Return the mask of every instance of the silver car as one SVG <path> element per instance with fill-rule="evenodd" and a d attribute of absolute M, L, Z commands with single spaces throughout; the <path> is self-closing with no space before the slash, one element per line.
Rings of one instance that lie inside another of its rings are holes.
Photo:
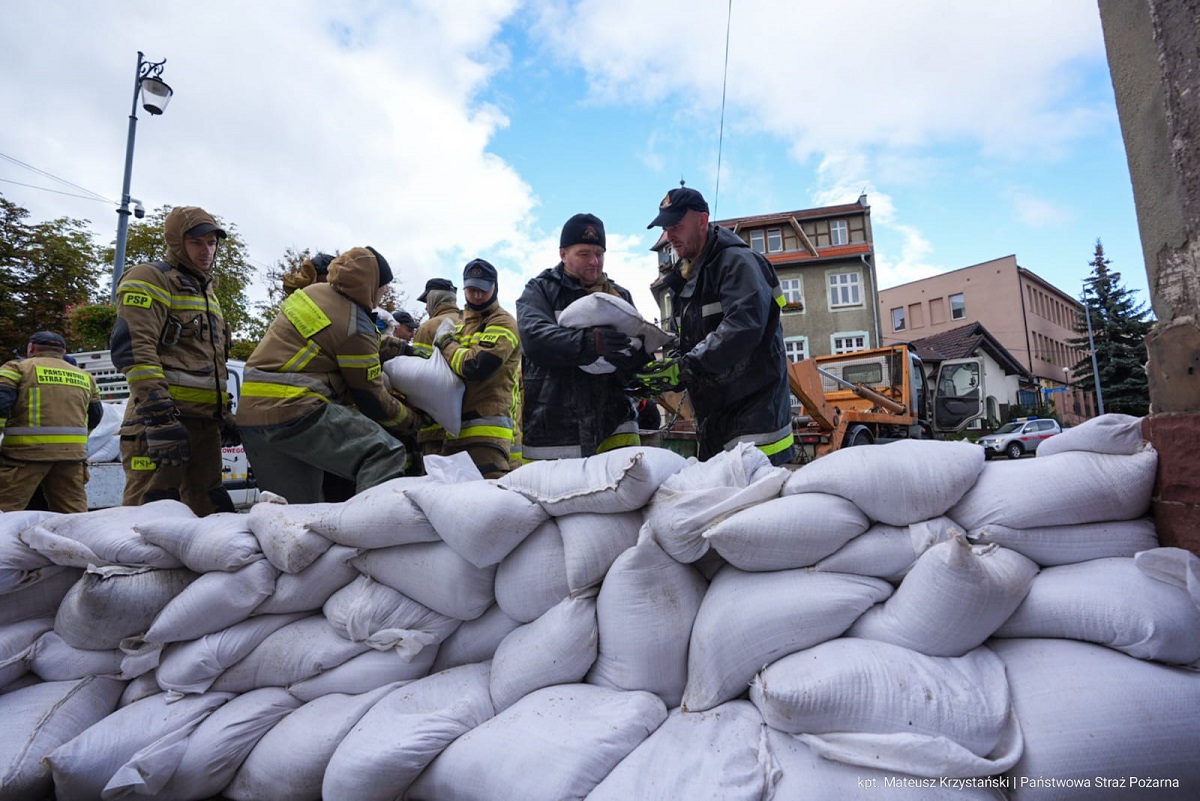
<path fill-rule="evenodd" d="M 979 438 L 978 443 L 985 448 L 985 457 L 989 459 L 1002 453 L 1009 459 L 1017 459 L 1026 453 L 1034 453 L 1042 441 L 1062 432 L 1062 428 L 1056 420 L 1050 419 L 1023 418 L 1005 424 L 994 432 Z"/>

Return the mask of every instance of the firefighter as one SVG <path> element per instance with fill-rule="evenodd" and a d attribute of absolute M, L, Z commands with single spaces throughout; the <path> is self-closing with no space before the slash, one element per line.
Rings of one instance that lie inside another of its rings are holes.
<path fill-rule="evenodd" d="M 140 264 L 125 272 L 116 291 L 117 318 L 110 341 L 113 364 L 127 376 L 131 395 L 120 433 L 121 453 L 126 479 L 123 503 L 130 506 L 167 498 L 181 500 L 200 516 L 234 509 L 222 482 L 222 446 L 238 443 L 230 414 L 226 363 L 229 353 L 229 328 L 215 293 L 216 283 L 212 270 L 220 241 L 227 236 L 209 213 L 198 207 L 176 207 L 167 215 L 164 226 L 167 260 Z"/>
<path fill-rule="evenodd" d="M 427 318 L 416 329 L 411 344 L 415 355 L 429 357 L 432 353 L 433 342 L 439 327 L 444 320 L 449 319 L 456 324 L 462 319 L 462 311 L 457 304 L 457 288 L 448 278 L 434 278 L 427 281 L 423 292 L 416 300 L 425 304 Z M 425 415 L 422 420 L 417 436 L 417 442 L 421 457 L 441 454 L 445 438 L 445 429 Z"/>
<path fill-rule="evenodd" d="M 519 381 L 520 347 L 515 317 L 499 306 L 497 294 L 497 270 L 484 259 L 474 259 L 465 266 L 463 275 L 466 306 L 462 322 L 457 324 L 449 316 L 441 322 L 435 334 L 434 344 L 466 386 L 462 406 L 462 425 L 457 437 L 446 434 L 442 455 L 467 452 L 485 478 L 497 478 L 509 472 L 520 411 Z"/>
<path fill-rule="evenodd" d="M 11 361 L 0 367 L 0 488 L 0 511 L 24 511 L 40 486 L 50 511 L 65 513 L 87 512 L 87 433 L 97 426 L 103 415 L 97 387 L 91 375 L 65 361 L 66 342 L 60 334 L 41 330 L 27 341 L 27 359 Z"/>
<path fill-rule="evenodd" d="M 322 485 L 325 471 L 354 481 L 358 492 L 404 474 L 407 452 L 399 437 L 415 428 L 415 415 L 386 390 L 379 357 L 380 339 L 372 309 L 377 306 L 393 276 L 387 260 L 371 247 L 354 247 L 335 258 L 329 268 L 329 281 L 301 288 L 289 295 L 246 365 L 236 418 L 259 486 L 284 497 L 293 504 L 325 501 Z"/>

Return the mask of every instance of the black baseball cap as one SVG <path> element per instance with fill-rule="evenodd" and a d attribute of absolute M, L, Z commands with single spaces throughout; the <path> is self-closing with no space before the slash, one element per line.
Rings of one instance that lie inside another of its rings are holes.
<path fill-rule="evenodd" d="M 705 213 L 709 212 L 709 206 L 701 194 L 696 190 L 686 187 L 679 187 L 670 190 L 659 204 L 659 213 L 647 227 L 648 229 L 656 226 L 669 227 L 678 223 L 686 214 L 687 210 L 694 210 Z"/>
<path fill-rule="evenodd" d="M 66 343 L 64 337 L 56 332 L 48 331 L 40 331 L 33 334 L 29 340 L 29 344 L 32 344 L 57 348 L 66 351 Z"/>
<path fill-rule="evenodd" d="M 470 287 L 489 292 L 497 282 L 497 269 L 484 259 L 474 259 L 465 266 L 463 276 L 464 288 Z"/>
<path fill-rule="evenodd" d="M 227 238 L 226 232 L 218 226 L 212 223 L 205 222 L 192 227 L 185 232 L 185 238 L 198 238 L 210 233 L 216 233 L 219 239 Z"/>
<path fill-rule="evenodd" d="M 417 328 L 418 324 L 413 316 L 407 311 L 398 309 L 391 313 L 397 325 L 403 325 L 413 329 Z"/>
<path fill-rule="evenodd" d="M 457 292 L 457 288 L 449 279 L 441 278 L 432 278 L 427 281 L 423 293 L 416 298 L 418 302 L 425 302 L 431 290 L 441 290 L 453 292 Z"/>

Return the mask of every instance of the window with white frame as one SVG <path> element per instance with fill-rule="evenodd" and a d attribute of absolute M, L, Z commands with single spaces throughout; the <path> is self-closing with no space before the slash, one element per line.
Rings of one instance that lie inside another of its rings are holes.
<path fill-rule="evenodd" d="M 957 320 L 966 318 L 965 305 L 965 296 L 961 293 L 949 295 L 950 308 L 951 310 L 951 319 Z"/>
<path fill-rule="evenodd" d="M 751 231 L 749 236 L 751 249 L 759 253 L 766 253 L 765 234 L 762 230 L 757 230 L 755 231 Z"/>
<path fill-rule="evenodd" d="M 848 224 L 846 220 L 834 220 L 830 222 L 831 246 L 844 245 L 849 243 Z"/>
<path fill-rule="evenodd" d="M 828 274 L 829 300 L 829 307 L 833 308 L 862 305 L 861 276 L 857 270 L 852 272 L 832 273 Z"/>
<path fill-rule="evenodd" d="M 843 332 L 834 334 L 831 338 L 832 354 L 839 354 L 850 353 L 867 349 L 869 346 L 869 340 L 867 332 L 861 331 L 854 332 Z"/>
<path fill-rule="evenodd" d="M 905 310 L 903 307 L 891 308 L 892 323 L 894 331 L 903 331 L 906 327 L 906 317 Z"/>
<path fill-rule="evenodd" d="M 783 251 L 783 241 L 781 229 L 776 228 L 767 230 L 767 252 L 772 253 Z"/>
<path fill-rule="evenodd" d="M 803 286 L 801 278 L 790 278 L 780 280 L 781 287 L 785 300 L 785 311 L 804 311 L 804 307 Z"/>
<path fill-rule="evenodd" d="M 796 362 L 807 358 L 808 352 L 808 338 L 804 336 L 796 337 L 785 337 L 785 352 L 787 357 L 790 362 Z"/>

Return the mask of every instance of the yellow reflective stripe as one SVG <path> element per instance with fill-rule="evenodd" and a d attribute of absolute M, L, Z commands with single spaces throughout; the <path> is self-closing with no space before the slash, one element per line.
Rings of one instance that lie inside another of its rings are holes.
<path fill-rule="evenodd" d="M 118 288 L 118 294 L 131 292 L 145 294 L 165 305 L 170 308 L 172 297 L 167 291 L 152 283 L 134 279 L 127 279 L 122 281 Z M 128 305 L 141 305 L 141 304 L 124 301 Z"/>
<path fill-rule="evenodd" d="M 338 354 L 337 359 L 338 367 L 345 367 L 367 369 L 379 366 L 379 361 L 378 354 Z"/>
<path fill-rule="evenodd" d="M 448 436 L 449 439 L 463 439 L 469 437 L 485 437 L 498 439 L 513 440 L 514 436 L 512 429 L 496 426 L 471 426 L 461 429 L 457 437 Z"/>
<path fill-rule="evenodd" d="M 766 455 L 770 456 L 782 451 L 794 444 L 794 436 L 791 432 L 784 437 L 772 444 L 756 446 Z"/>
<path fill-rule="evenodd" d="M 6 427 L 7 423 L 7 418 L 0 418 L 0 429 L 2 429 Z"/>
<path fill-rule="evenodd" d="M 230 397 L 228 393 L 221 393 L 214 389 L 206 389 L 168 385 L 168 391 L 173 400 L 213 405 L 221 405 Z"/>
<path fill-rule="evenodd" d="M 316 356 L 320 354 L 320 349 L 314 341 L 308 340 L 305 346 L 299 351 L 281 367 L 281 372 L 299 372 L 313 360 Z"/>
<path fill-rule="evenodd" d="M 165 375 L 161 366 L 157 365 L 133 365 L 126 373 L 126 377 L 127 381 L 132 382 L 154 379 L 164 379 Z"/>
<path fill-rule="evenodd" d="M 214 298 L 210 299 L 206 296 L 184 295 L 171 295 L 171 301 L 170 305 L 172 311 L 209 311 L 221 317 L 220 309 Z"/>
<path fill-rule="evenodd" d="M 597 454 L 606 452 L 620 447 L 637 446 L 641 444 L 640 437 L 638 434 L 627 433 L 623 434 L 616 434 L 607 438 L 598 445 L 596 452 Z"/>
<path fill-rule="evenodd" d="M 451 356 L 450 365 L 453 371 L 458 374 L 461 374 L 461 369 L 462 363 L 465 359 L 468 351 L 463 347 L 460 346 Z"/>
<path fill-rule="evenodd" d="M 411 342 L 411 346 L 413 354 L 424 358 L 428 358 L 432 355 L 433 349 L 431 345 L 426 343 Z"/>
<path fill-rule="evenodd" d="M 156 465 L 150 457 L 140 456 L 136 456 L 131 458 L 130 468 L 135 471 L 151 471 L 156 470 Z"/>
<path fill-rule="evenodd" d="M 515 346 L 519 346 L 519 341 L 515 333 L 508 329 L 502 326 L 487 326 L 484 330 L 485 335 L 501 336 L 509 340 Z"/>
<path fill-rule="evenodd" d="M 780 288 L 776 288 L 776 291 L 774 295 L 774 299 L 776 303 L 780 308 L 784 308 L 787 302 L 784 294 Z"/>
<path fill-rule="evenodd" d="M 5 444 L 12 445 L 55 444 L 87 444 L 87 435 L 14 435 L 10 433 L 5 436 Z"/>
<path fill-rule="evenodd" d="M 21 379 L 20 373 L 10 370 L 0 370 L 0 377 L 11 379 L 14 383 L 19 383 Z"/>
<path fill-rule="evenodd" d="M 323 395 L 308 388 L 291 386 L 273 383 L 249 381 L 242 384 L 241 396 L 246 397 L 276 398 L 287 399 L 309 396 L 317 397 L 323 401 L 327 400 Z"/>
<path fill-rule="evenodd" d="M 301 335 L 309 339 L 318 332 L 331 325 L 331 321 L 316 303 L 305 292 L 297 291 L 288 296 L 283 303 L 281 309 L 285 315 Z"/>

